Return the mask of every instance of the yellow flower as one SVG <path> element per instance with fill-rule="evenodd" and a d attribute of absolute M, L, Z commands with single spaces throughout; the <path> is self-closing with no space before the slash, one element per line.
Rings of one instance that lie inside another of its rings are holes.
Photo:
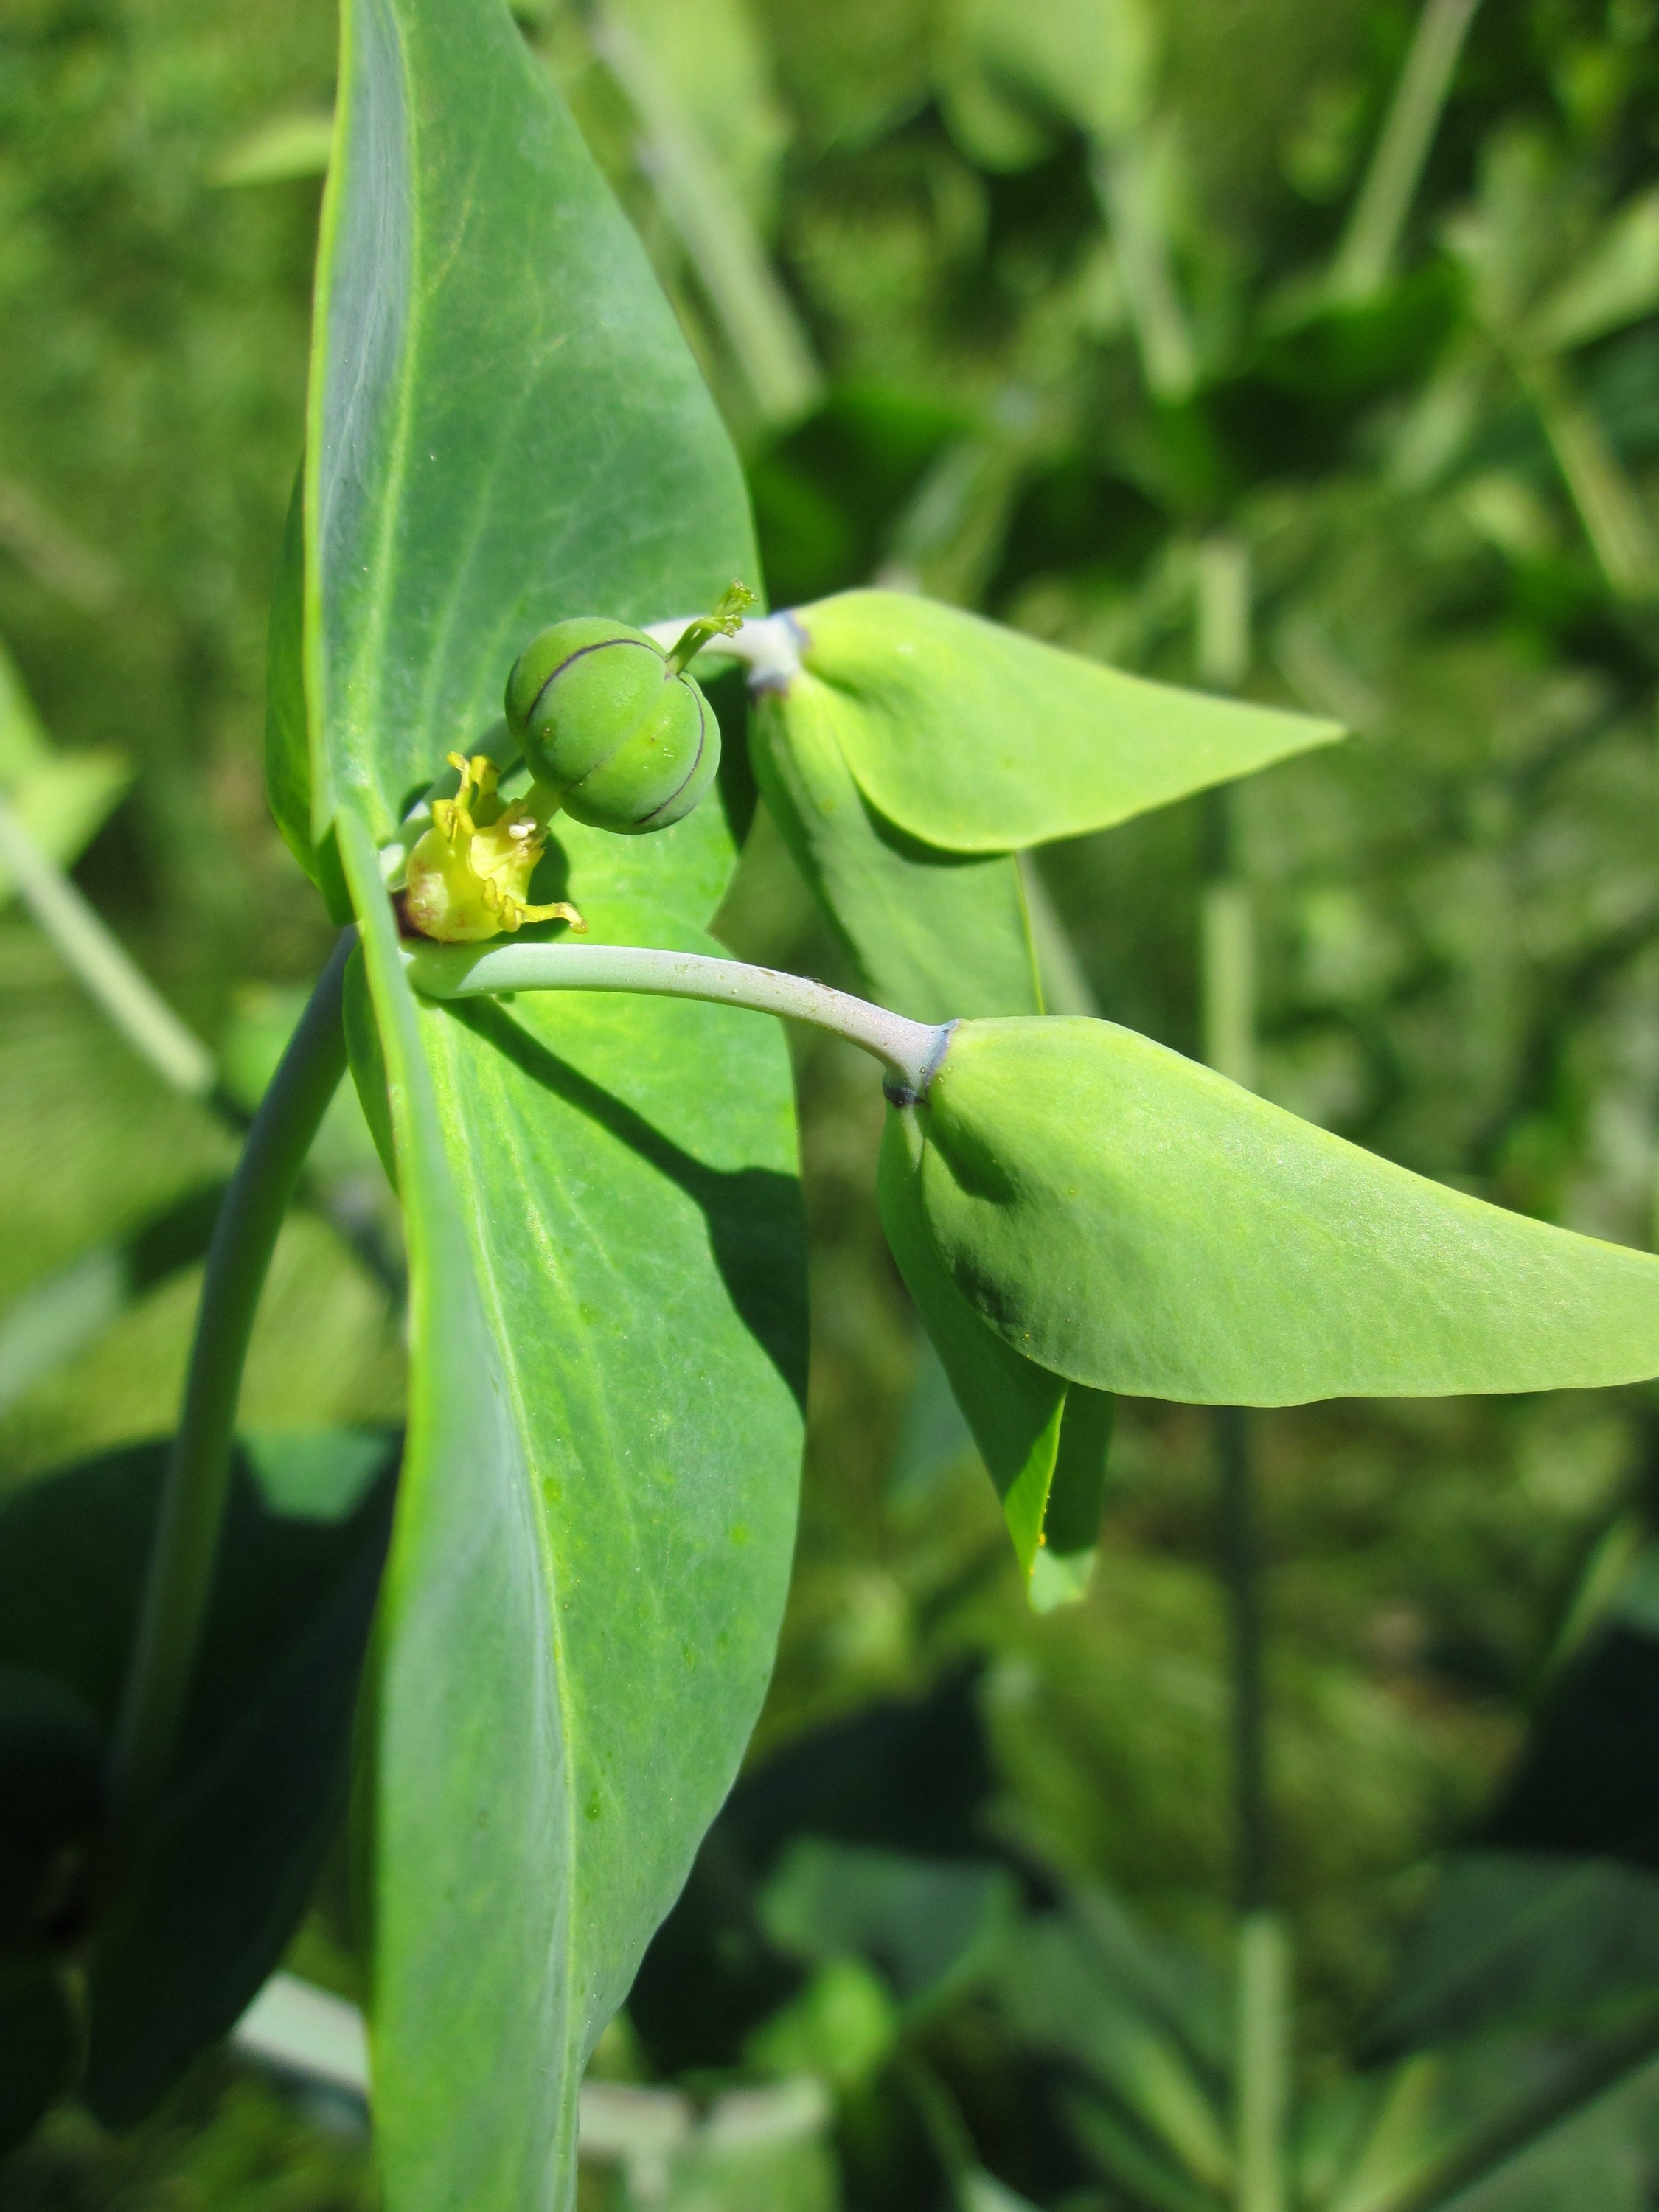
<path fill-rule="evenodd" d="M 448 762 L 460 772 L 461 783 L 454 799 L 433 802 L 432 825 L 416 842 L 407 864 L 404 907 L 409 924 L 425 936 L 444 942 L 477 942 L 516 931 L 526 923 L 561 918 L 580 933 L 586 927 L 576 908 L 563 902 L 534 907 L 526 902 L 530 880 L 544 849 L 547 827 L 526 805 L 507 805 L 496 793 L 497 770 L 488 757 L 450 754 Z"/>

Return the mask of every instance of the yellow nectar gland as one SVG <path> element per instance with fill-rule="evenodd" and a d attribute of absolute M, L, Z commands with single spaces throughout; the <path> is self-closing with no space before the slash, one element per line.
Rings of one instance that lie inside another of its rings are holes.
<path fill-rule="evenodd" d="M 426 936 L 442 942 L 478 942 L 520 929 L 526 923 L 556 919 L 567 921 L 576 933 L 586 933 L 586 923 L 574 906 L 563 902 L 536 906 L 526 902 L 530 879 L 545 848 L 546 828 L 526 805 L 506 804 L 496 793 L 497 770 L 488 757 L 450 754 L 447 760 L 460 772 L 460 787 L 453 799 L 432 802 L 432 825 L 416 842 L 407 860 L 404 908 L 409 925 Z"/>

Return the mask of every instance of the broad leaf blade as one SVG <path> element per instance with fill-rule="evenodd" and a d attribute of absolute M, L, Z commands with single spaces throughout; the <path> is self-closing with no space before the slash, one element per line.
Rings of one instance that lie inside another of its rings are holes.
<path fill-rule="evenodd" d="M 793 1544 L 804 1317 L 787 1066 L 781 1034 L 763 1019 L 677 1004 L 550 997 L 465 1011 L 416 1006 L 403 976 L 389 910 L 366 883 L 369 960 L 410 1224 L 414 1343 L 410 1457 L 386 1605 L 376 1849 L 375 2082 L 381 2156 L 392 2203 L 520 2207 L 559 2201 L 571 2157 L 580 2069 L 732 1781 L 770 1668 Z"/>
<path fill-rule="evenodd" d="M 383 1069 L 411 1254 L 411 1436 L 385 1611 L 375 1797 L 374 2059 L 380 2155 L 391 2204 L 526 2212 L 568 2195 L 579 2072 L 733 1774 L 760 1700 L 787 1580 L 800 1442 L 801 1252 L 787 1061 L 771 1025 L 633 1001 L 450 1012 L 416 1006 L 403 977 L 374 848 L 453 748 L 499 744 L 499 699 L 508 665 L 538 626 L 574 612 L 655 620 L 710 601 L 734 574 L 758 581 L 738 468 L 643 256 L 499 0 L 351 0 L 319 289 L 307 494 L 306 673 L 313 753 L 313 838 L 334 830 L 364 927 L 377 1049 L 356 1057 L 373 1109 Z M 662 836 L 622 841 L 563 824 L 544 872 L 583 908 L 596 938 L 696 943 L 730 872 L 732 840 L 712 803 Z"/>
<path fill-rule="evenodd" d="M 406 801 L 498 717 L 507 667 L 536 629 L 561 616 L 592 612 L 648 622 L 710 602 L 736 573 L 758 583 L 740 471 L 643 252 L 501 0 L 351 0 L 343 12 L 343 84 L 325 218 L 307 456 L 306 685 L 313 722 L 313 836 L 319 842 L 346 793 L 377 836 L 392 830 Z"/>
<path fill-rule="evenodd" d="M 1109 827 L 1148 810 L 1336 739 L 1337 724 L 1163 685 L 1107 667 L 957 610 L 913 595 L 859 590 L 797 611 L 805 671 L 833 697 L 836 738 L 856 784 L 877 811 L 913 837 L 956 853 L 999 854 Z"/>
<path fill-rule="evenodd" d="M 913 1174 L 928 1236 L 956 1286 L 1008 1346 L 1059 1376 L 1102 1389 L 1193 1402 L 1275 1405 L 1348 1395 L 1416 1395 L 1607 1386 L 1659 1373 L 1659 1259 L 1507 1213 L 1372 1157 L 1135 1034 L 1103 1022 L 1060 1019 L 963 1024 L 921 1106 L 894 1110 L 885 1144 L 891 1175 Z"/>

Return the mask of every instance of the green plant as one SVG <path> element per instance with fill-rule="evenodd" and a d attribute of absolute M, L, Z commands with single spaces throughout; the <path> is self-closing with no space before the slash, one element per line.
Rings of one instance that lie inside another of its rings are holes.
<path fill-rule="evenodd" d="M 705 934 L 750 811 L 736 744 L 718 797 L 647 838 L 562 823 L 538 860 L 595 941 L 457 950 L 403 939 L 387 894 L 458 795 L 439 774 L 447 754 L 490 762 L 514 801 L 514 746 L 493 718 L 507 666 L 541 623 L 586 613 L 669 631 L 756 562 L 734 462 L 640 256 L 501 9 L 362 2 L 351 9 L 321 262 L 307 468 L 273 621 L 270 789 L 282 828 L 347 933 L 260 1112 L 221 1222 L 126 1689 L 62 1703 L 68 1664 L 20 1640 L 6 1747 L 50 1819 L 17 1843 L 27 1909 L 9 1991 L 14 2039 L 46 2055 L 14 2125 L 78 2063 L 63 1961 L 87 1965 L 89 2095 L 114 2118 L 134 2108 L 100 2085 L 150 2031 L 100 1996 L 100 1967 L 135 1929 L 215 1796 L 189 1763 L 191 1699 L 237 1683 L 205 1663 L 241 1356 L 276 1226 L 345 1050 L 402 1198 L 410 1247 L 414 1357 L 408 1442 L 363 1722 L 362 1810 L 381 2163 L 392 2205 L 553 2203 L 567 2190 L 579 2073 L 734 1773 L 765 1680 L 787 1571 L 799 1436 L 801 1294 L 787 1071 L 772 1028 L 696 1002 L 798 1014 L 876 1051 L 891 1102 L 884 1203 L 896 1255 L 960 1392 L 1039 1598 L 1073 1593 L 1091 1547 L 1114 1389 L 1268 1404 L 1328 1395 L 1604 1384 L 1659 1369 L 1659 1266 L 1487 1208 L 1387 1168 L 1120 1030 L 1042 1017 L 1015 855 L 1333 739 L 1332 726 L 1169 691 L 897 593 L 842 596 L 749 625 L 731 642 L 758 676 L 756 779 L 882 1007 L 718 960 Z M 302 1889 L 338 1790 L 353 1646 L 303 1792 L 279 1792 L 256 1733 L 224 1718 L 221 1779 L 262 1852 L 301 1803 L 280 1894 Z M 246 1879 L 226 1919 L 173 1928 L 191 1988 L 179 2050 L 226 2027 L 281 1942 L 268 1867 L 221 1852 Z M 76 1589 L 88 1571 L 67 1536 L 37 1571 Z M 302 1625 L 323 1617 L 320 1567 L 291 1600 Z"/>

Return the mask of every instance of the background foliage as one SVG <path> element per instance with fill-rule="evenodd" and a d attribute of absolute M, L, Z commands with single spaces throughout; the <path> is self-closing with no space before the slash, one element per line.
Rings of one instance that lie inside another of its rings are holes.
<path fill-rule="evenodd" d="M 1235 865 L 1254 890 L 1260 960 L 1259 1085 L 1272 1097 L 1413 1167 L 1569 1224 L 1646 1243 L 1654 1221 L 1656 836 L 1653 476 L 1659 465 L 1659 273 L 1611 222 L 1656 185 L 1659 20 L 1647 0 L 1518 0 L 1477 14 L 1391 281 L 1333 313 L 1314 311 L 1418 13 L 1385 0 L 1166 0 L 1154 10 L 1142 134 L 1170 240 L 1187 368 L 1158 355 L 1103 222 L 1098 177 L 1115 141 L 1064 85 L 1002 113 L 974 92 L 974 9 L 915 0 L 632 0 L 524 15 L 653 257 L 744 450 L 774 602 L 903 580 L 1065 643 L 1182 681 L 1204 673 L 1194 607 L 1217 533 L 1249 546 L 1255 608 L 1248 689 L 1348 720 L 1354 743 L 1258 779 L 1231 811 Z M 192 0 L 12 0 L 0 40 L 0 632 L 55 743 L 124 755 L 134 777 L 77 877 L 178 1005 L 217 1044 L 269 1033 L 323 957 L 328 927 L 265 814 L 260 765 L 265 608 L 299 440 L 317 192 L 313 130 L 331 94 L 332 10 L 307 0 L 242 19 Z M 852 1054 L 799 1045 L 815 1277 L 807 1492 L 794 1589 L 756 1762 L 887 1700 L 918 1698 L 967 1746 L 957 1778 L 845 1817 L 847 1835 L 956 1856 L 991 1832 L 1040 1881 L 1100 1881 L 1153 1928 L 1219 1958 L 1228 1886 L 1227 1698 L 1211 1426 L 1182 1408 L 1124 1407 L 1100 1570 L 1085 1607 L 1037 1620 L 1025 1612 L 993 1499 L 920 1350 L 870 1195 L 881 1103 Z M 1433 1851 L 1465 1832 L 1649 1528 L 1659 1426 L 1649 1396 L 1318 1407 L 1262 1418 L 1275 1893 L 1294 1925 L 1305 2063 L 1332 2075 L 1374 2013 Z M 225 1170 L 229 1140 L 121 1054 L 13 908 L 0 915 L 1 1299 Z M 911 2106 L 858 2090 L 891 2042 L 890 1993 L 816 1957 L 797 1925 L 734 1975 L 728 2027 L 677 2026 L 661 1966 L 605 2055 L 613 2071 L 842 2069 L 845 2175 L 854 2202 L 896 2202 L 929 2164 Z M 1197 1051 L 1200 889 L 1214 866 L 1215 811 L 1192 804 L 1045 854 L 1042 878 L 1073 951 L 1057 995 Z M 139 2144 L 103 2145 L 69 2119 L 0 2176 L 0 2203 L 350 2203 L 363 2186 L 355 2159 L 258 2090 L 210 2070 Z M 286 1232 L 248 1378 L 250 1428 L 397 1418 L 401 1364 L 396 1313 L 333 1228 L 301 1214 Z M 195 1284 L 190 1271 L 163 1273 L 76 1365 L 44 1373 L 0 1407 L 0 1481 L 170 1425 Z M 1093 2183 L 1022 2118 L 984 2000 L 941 2008 L 928 2047 L 992 2160 L 1046 2203 Z M 763 816 L 723 922 L 736 951 L 841 980 L 836 955 Z M 774 1882 L 793 1814 L 744 1813 L 739 1856 Z M 349 1985 L 339 1911 L 325 1907 L 302 1942 L 307 1970 Z M 1626 272 L 1586 305 L 1568 282 L 1610 262 Z"/>

